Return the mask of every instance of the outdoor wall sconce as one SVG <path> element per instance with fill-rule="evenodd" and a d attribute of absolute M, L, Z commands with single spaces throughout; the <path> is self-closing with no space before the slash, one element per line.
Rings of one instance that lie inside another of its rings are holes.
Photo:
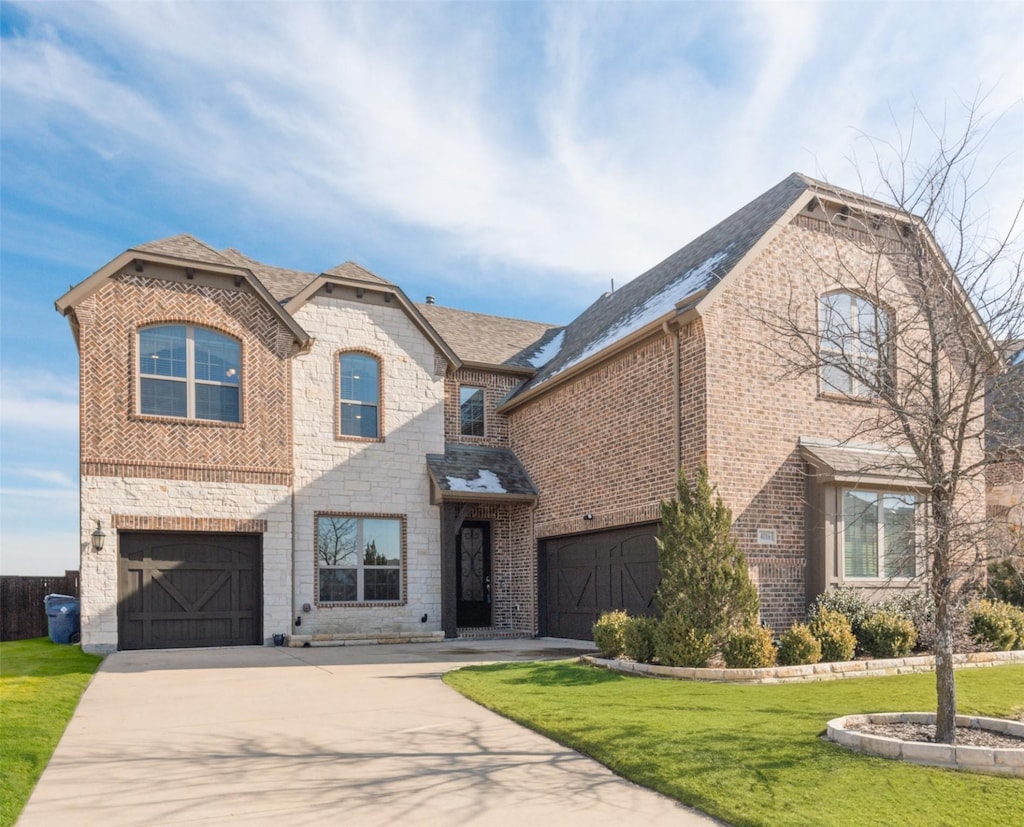
<path fill-rule="evenodd" d="M 102 530 L 100 520 L 97 519 L 96 524 L 96 528 L 91 535 L 91 546 L 97 553 L 103 549 L 106 535 Z"/>
<path fill-rule="evenodd" d="M 583 516 L 584 521 L 591 521 L 594 519 L 594 515 L 590 512 L 586 512 Z"/>

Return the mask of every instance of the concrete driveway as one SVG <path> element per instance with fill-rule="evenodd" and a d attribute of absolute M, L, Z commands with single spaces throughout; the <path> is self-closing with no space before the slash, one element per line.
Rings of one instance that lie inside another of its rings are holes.
<path fill-rule="evenodd" d="M 117 653 L 107 658 L 94 678 L 18 824 L 23 827 L 203 824 L 490 825 L 711 825 L 716 821 L 621 779 L 597 763 L 475 705 L 441 683 L 442 672 L 469 663 L 568 657 L 582 650 L 578 642 L 550 639 L 302 649 L 257 647 Z"/>

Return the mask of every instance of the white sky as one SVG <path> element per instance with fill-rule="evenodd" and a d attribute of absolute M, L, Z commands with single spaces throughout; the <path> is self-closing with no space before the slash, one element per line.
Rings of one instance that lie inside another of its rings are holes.
<path fill-rule="evenodd" d="M 639 274 L 790 173 L 797 170 L 858 189 L 851 156 L 867 157 L 860 133 L 895 141 L 897 123 L 906 135 L 915 103 L 933 124 L 958 123 L 958 101 L 986 91 L 985 111 L 1002 114 L 980 161 L 993 180 L 982 202 L 994 227 L 1004 226 L 1024 189 L 1024 3 L 365 3 L 4 3 L 0 7 L 2 215 L 0 571 L 52 575 L 77 566 L 77 358 L 68 326 L 51 308 L 55 298 L 131 245 L 184 232 L 268 263 L 319 272 L 350 258 L 398 283 L 416 300 L 431 292 L 441 305 L 565 324 L 607 289 Z M 865 166 L 868 192 L 877 182 Z"/>

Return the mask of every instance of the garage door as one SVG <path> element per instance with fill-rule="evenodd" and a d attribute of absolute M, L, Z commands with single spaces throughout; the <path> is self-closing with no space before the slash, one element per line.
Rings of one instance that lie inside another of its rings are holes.
<path fill-rule="evenodd" d="M 262 640 L 261 538 L 257 535 L 165 533 L 121 533 L 119 537 L 120 556 L 118 620 L 120 649 L 179 648 L 259 644 Z"/>
<path fill-rule="evenodd" d="M 592 638 L 592 624 L 602 612 L 624 608 L 632 614 L 654 614 L 653 597 L 659 581 L 656 539 L 658 523 L 635 526 L 591 534 L 548 539 L 541 544 L 540 573 L 543 627 L 540 632 L 549 636 L 588 640 Z"/>

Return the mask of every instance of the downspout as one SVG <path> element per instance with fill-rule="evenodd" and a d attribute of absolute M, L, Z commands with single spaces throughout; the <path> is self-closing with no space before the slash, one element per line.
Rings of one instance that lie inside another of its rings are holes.
<path fill-rule="evenodd" d="M 672 325 L 666 320 L 662 326 L 665 335 L 673 344 L 673 426 L 674 475 L 673 484 L 678 477 L 681 467 L 681 389 L 680 328 L 678 324 Z M 671 330 L 675 326 L 675 336 L 672 335 Z"/>

